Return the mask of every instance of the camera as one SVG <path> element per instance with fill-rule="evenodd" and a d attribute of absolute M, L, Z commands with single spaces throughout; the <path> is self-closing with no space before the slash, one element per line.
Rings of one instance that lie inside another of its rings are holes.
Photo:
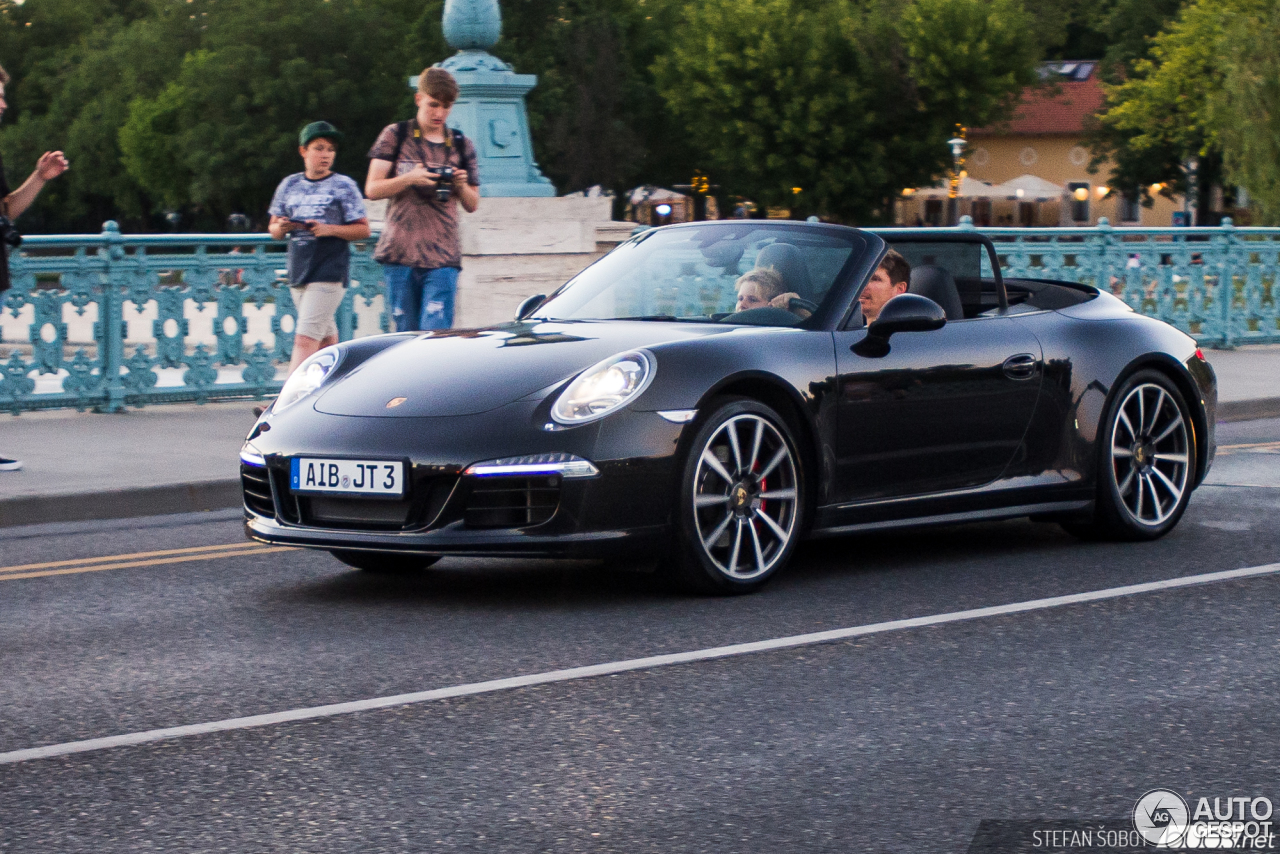
<path fill-rule="evenodd" d="M 12 248 L 17 248 L 22 244 L 23 240 L 22 236 L 7 216 L 0 216 L 0 242 Z"/>
<path fill-rule="evenodd" d="M 427 167 L 428 172 L 435 176 L 437 181 L 436 187 L 431 191 L 423 190 L 424 194 L 433 191 L 436 202 L 445 203 L 450 199 L 453 189 L 452 185 L 454 180 L 455 168 L 451 166 L 443 166 L 441 167 Z"/>

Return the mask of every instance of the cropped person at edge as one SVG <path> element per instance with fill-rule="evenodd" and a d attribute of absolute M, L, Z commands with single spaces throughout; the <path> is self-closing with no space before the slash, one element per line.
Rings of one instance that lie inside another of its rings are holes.
<path fill-rule="evenodd" d="M 360 189 L 353 179 L 331 171 L 342 134 L 329 122 L 319 121 L 308 124 L 299 134 L 299 152 L 304 162 L 304 172 L 287 176 L 276 189 L 269 210 L 271 217 L 268 230 L 276 240 L 289 240 L 288 259 L 289 281 L 297 316 L 289 374 L 319 349 L 338 343 L 338 330 L 334 317 L 349 279 L 349 241 L 366 239 L 371 233 Z"/>
<path fill-rule="evenodd" d="M 432 67 L 420 74 L 416 96 L 417 112 L 413 121 L 386 126 L 368 153 L 370 163 L 365 188 L 368 199 L 390 199 L 384 226 L 373 257 L 382 264 L 396 332 L 452 328 L 461 257 L 457 207 L 459 202 L 467 212 L 477 211 L 480 197 L 477 158 L 474 143 L 445 124 L 460 90 L 452 75 L 442 68 Z M 450 197 L 442 202 L 436 198 L 437 174 L 430 170 L 446 166 L 454 168 Z"/>
<path fill-rule="evenodd" d="M 28 209 L 46 182 L 63 174 L 70 166 L 62 151 L 51 151 L 41 155 L 34 170 L 17 190 L 11 191 L 4 174 L 3 162 L 0 162 L 0 214 L 13 221 Z M 10 287 L 7 246 L 0 250 L 0 294 Z M 6 109 L 5 88 L 10 78 L 5 70 L 0 67 L 0 119 Z M 19 460 L 0 457 L 0 471 L 18 471 L 24 464 Z"/>

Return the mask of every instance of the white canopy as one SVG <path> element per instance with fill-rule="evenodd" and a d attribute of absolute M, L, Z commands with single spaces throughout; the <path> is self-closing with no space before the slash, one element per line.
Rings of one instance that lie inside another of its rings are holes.
<path fill-rule="evenodd" d="M 1002 194 L 994 192 L 994 188 L 990 184 L 965 176 L 961 180 L 958 189 L 958 196 L 964 198 L 998 197 Z M 947 198 L 949 194 L 949 181 L 945 180 L 941 186 L 918 189 L 914 195 L 921 198 Z"/>
<path fill-rule="evenodd" d="M 630 202 L 634 207 L 644 203 L 677 202 L 687 198 L 686 196 L 671 190 L 650 185 L 646 185 L 633 189 L 630 195 Z"/>
<path fill-rule="evenodd" d="M 1014 179 L 992 187 L 992 195 L 997 197 L 1021 199 L 1027 201 L 1043 201 L 1060 199 L 1065 191 L 1063 187 L 1034 175 L 1024 174 Z"/>

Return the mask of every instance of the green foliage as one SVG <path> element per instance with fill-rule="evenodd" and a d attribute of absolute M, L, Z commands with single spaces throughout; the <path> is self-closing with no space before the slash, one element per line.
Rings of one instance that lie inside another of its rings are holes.
<path fill-rule="evenodd" d="M 200 48 L 186 54 L 174 79 L 154 96 L 135 98 L 119 135 L 125 167 L 141 187 L 168 206 L 195 208 L 210 226 L 217 227 L 231 211 L 245 211 L 260 219 L 281 176 L 300 170 L 297 130 L 312 120 L 325 119 L 343 130 L 349 142 L 340 146 L 336 170 L 363 180 L 367 147 L 380 129 L 392 120 L 404 93 L 408 59 L 398 50 L 387 50 L 386 44 L 396 44 L 410 4 L 333 2 L 322 0 L 223 0 L 201 33 Z"/>
<path fill-rule="evenodd" d="M 1130 186 L 1169 179 L 1189 151 L 1204 151 L 1207 164 L 1225 146 L 1230 168 L 1265 196 L 1266 143 L 1270 73 L 1249 75 L 1248 68 L 1271 68 L 1263 43 L 1244 39 L 1263 53 L 1222 52 L 1238 62 L 1230 68 L 1183 44 L 1217 9 L 1276 0 L 1199 0 L 1179 20 L 1179 34 L 1146 41 L 1185 0 L 502 0 L 504 36 L 493 52 L 540 80 L 528 99 L 536 158 L 561 193 L 600 184 L 622 192 L 640 183 L 683 184 L 700 168 L 727 194 L 851 221 L 883 219 L 897 190 L 931 182 L 950 165 L 945 142 L 957 124 L 988 125 L 1005 115 L 1014 94 L 1031 81 L 1039 54 L 1079 58 L 1109 57 L 1120 68 L 1133 68 L 1103 135 Z M 384 125 L 413 114 L 407 77 L 451 53 L 441 34 L 441 0 L 0 0 L 0 59 L 13 77 L 0 142 L 13 183 L 22 180 L 43 150 L 64 148 L 73 168 L 48 187 L 22 222 L 27 231 L 95 231 L 110 217 L 132 230 L 164 228 L 163 211 L 180 210 L 188 227 L 220 229 L 231 211 L 247 213 L 261 226 L 270 194 L 282 176 L 300 169 L 295 133 L 309 120 L 330 120 L 348 134 L 335 168 L 362 180 L 367 148 Z M 1211 104 L 1201 78 L 1225 94 Z M 1149 45 L 1159 52 L 1141 65 Z M 1178 85 L 1180 73 L 1200 76 Z"/>
<path fill-rule="evenodd" d="M 129 228 L 160 227 L 157 214 L 168 208 L 184 210 L 190 225 L 220 230 L 228 213 L 241 210 L 262 224 L 269 195 L 282 177 L 301 168 L 296 149 L 296 131 L 312 119 L 327 118 L 348 133 L 336 168 L 363 180 L 366 149 L 382 126 L 407 114 L 408 38 L 422 10 L 414 0 L 101 0 L 29 0 L 20 6 L 0 0 L 0 45 L 10 74 L 8 127 L 0 138 L 11 180 L 23 179 L 42 150 L 64 148 L 73 168 L 46 189 L 23 222 L 24 230 L 98 230 L 105 218 L 123 219 Z"/>
<path fill-rule="evenodd" d="M 1280 40 L 1280 4 L 1272 2 L 1264 5 L 1271 7 L 1243 10 L 1231 15 L 1224 32 L 1224 43 L 1235 47 L 1221 57 L 1222 86 L 1209 99 L 1209 117 L 1224 150 L 1228 179 L 1247 188 L 1256 206 L 1259 224 L 1280 224 L 1280 59 L 1275 46 Z"/>
<path fill-rule="evenodd" d="M 705 166 L 733 191 L 762 202 L 860 223 L 887 216 L 890 197 L 903 187 L 927 183 L 949 165 L 946 141 L 957 123 L 986 123 L 1003 116 L 1012 95 L 1034 79 L 1035 48 L 1029 37 L 1029 19 L 1017 0 L 920 0 L 907 4 L 837 0 L 703 0 L 690 7 L 656 73 L 661 94 L 704 154 Z"/>
<path fill-rule="evenodd" d="M 1066 60 L 1104 60 L 1104 70 L 1118 82 L 1135 60 L 1146 56 L 1148 40 L 1176 15 L 1187 0 L 1023 0 L 1032 18 L 1034 37 L 1043 48 L 1046 58 Z"/>
<path fill-rule="evenodd" d="M 1260 167 L 1265 144 L 1255 137 L 1266 130 L 1267 118 L 1252 111 L 1266 100 L 1267 81 L 1257 76 L 1259 68 L 1274 67 L 1274 43 L 1260 37 L 1258 28 L 1275 14 L 1276 0 L 1195 0 L 1150 41 L 1149 57 L 1134 61 L 1130 78 L 1108 89 L 1108 102 L 1094 146 L 1095 162 L 1109 157 L 1116 162 L 1111 185 L 1126 191 L 1142 190 L 1150 184 L 1164 182 L 1167 193 L 1183 194 L 1190 188 L 1184 164 L 1196 160 L 1200 211 L 1207 211 L 1209 187 L 1220 179 L 1223 159 L 1238 173 L 1247 161 L 1254 175 Z"/>
<path fill-rule="evenodd" d="M 194 44 L 196 29 L 188 16 L 163 12 L 144 19 L 138 16 L 137 4 L 111 2 L 81 3 L 76 0 L 31 0 L 20 7 L 0 7 L 0 44 L 13 50 L 5 54 L 12 80 L 7 97 L 13 106 L 6 114 L 3 147 L 12 185 L 24 179 L 42 152 L 62 147 L 72 164 L 72 170 L 50 186 L 23 220 L 25 230 L 43 230 L 51 226 L 98 231 L 104 219 L 116 217 L 139 218 L 151 203 L 120 168 L 116 132 L 127 116 L 130 99 L 163 84 L 180 62 L 185 45 Z"/>
<path fill-rule="evenodd" d="M 671 183 L 688 180 L 695 160 L 690 142 L 683 139 L 655 87 L 651 67 L 659 58 L 678 19 L 679 0 L 509 0 L 503 3 L 504 37 L 493 51 L 522 72 L 538 74 L 539 82 L 528 99 L 535 154 L 545 174 L 563 191 L 576 191 L 598 184 L 623 192 L 640 183 Z"/>
<path fill-rule="evenodd" d="M 1150 40 L 1176 17 L 1187 0 L 1103 0 L 1094 10 L 1092 26 L 1098 33 L 1106 35 L 1103 52 L 1099 55 L 1115 73 L 1122 73 L 1131 68 L 1134 62 L 1147 56 Z"/>

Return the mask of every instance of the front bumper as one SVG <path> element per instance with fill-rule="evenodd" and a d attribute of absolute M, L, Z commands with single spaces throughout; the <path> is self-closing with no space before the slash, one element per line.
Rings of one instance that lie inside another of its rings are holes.
<path fill-rule="evenodd" d="M 242 464 L 247 536 L 260 542 L 314 548 L 448 555 L 587 557 L 654 552 L 667 543 L 676 474 L 676 448 L 681 429 L 651 412 L 625 412 L 575 430 L 546 431 L 536 411 L 513 411 L 444 419 L 399 419 L 332 416 L 312 411 L 276 422 L 252 441 L 267 463 L 265 468 Z M 297 455 L 406 460 L 409 468 L 407 495 L 403 501 L 362 498 L 328 500 L 290 493 L 288 472 L 290 458 Z M 468 466 L 486 459 L 552 452 L 570 453 L 592 461 L 601 473 L 591 478 L 504 476 L 478 478 L 463 474 Z M 533 409 L 529 404 L 505 410 Z"/>
<path fill-rule="evenodd" d="M 665 525 L 648 528 L 552 534 L 508 530 L 479 532 L 448 528 L 422 533 L 400 533 L 394 534 L 286 526 L 274 521 L 250 515 L 245 524 L 246 532 L 251 539 L 266 543 L 309 548 L 439 555 L 508 557 L 552 557 L 575 558 L 604 557 L 653 553 L 666 541 L 668 529 Z"/>

